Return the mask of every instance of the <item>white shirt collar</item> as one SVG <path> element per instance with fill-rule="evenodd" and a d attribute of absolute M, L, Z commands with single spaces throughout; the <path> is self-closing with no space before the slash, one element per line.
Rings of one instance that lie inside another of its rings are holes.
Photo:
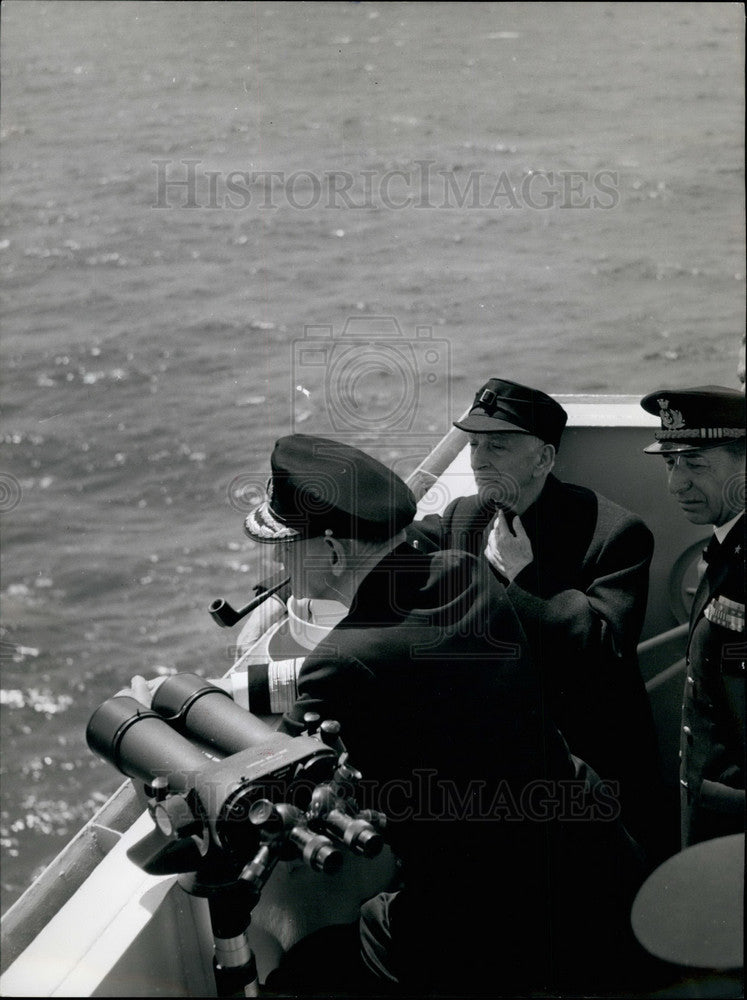
<path fill-rule="evenodd" d="M 337 623 L 348 614 L 348 608 L 336 601 L 320 599 L 294 598 L 291 594 L 287 603 L 289 629 L 292 636 L 304 649 L 312 650 L 321 642 Z"/>
<path fill-rule="evenodd" d="M 714 533 L 719 543 L 723 543 L 730 531 L 741 517 L 742 517 L 744 512 L 739 512 L 737 515 L 723 525 L 714 527 Z"/>

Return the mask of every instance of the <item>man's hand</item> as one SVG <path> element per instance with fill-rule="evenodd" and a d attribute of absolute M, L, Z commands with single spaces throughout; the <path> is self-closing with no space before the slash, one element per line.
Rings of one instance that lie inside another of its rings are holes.
<path fill-rule="evenodd" d="M 160 685 L 167 679 L 167 675 L 155 677 L 147 680 L 141 675 L 136 675 L 131 678 L 129 687 L 120 690 L 116 692 L 116 696 L 128 696 L 135 699 L 143 705 L 147 707 L 151 706 L 153 695 Z"/>
<path fill-rule="evenodd" d="M 249 615 L 239 634 L 236 644 L 239 655 L 242 655 L 261 638 L 268 629 L 286 614 L 286 604 L 278 597 L 274 595 L 267 599 L 253 611 Z"/>
<path fill-rule="evenodd" d="M 116 696 L 130 696 L 145 706 L 150 708 L 155 693 L 163 682 L 167 680 L 170 675 L 165 675 L 147 679 L 138 674 L 131 678 L 129 687 L 121 689 L 116 692 Z M 208 678 L 205 682 L 220 688 L 232 695 L 232 683 L 230 678 Z"/>
<path fill-rule="evenodd" d="M 501 510 L 495 519 L 484 553 L 491 566 L 502 576 L 510 582 L 527 566 L 533 561 L 533 553 L 530 541 L 517 515 L 510 526 L 505 512 Z"/>

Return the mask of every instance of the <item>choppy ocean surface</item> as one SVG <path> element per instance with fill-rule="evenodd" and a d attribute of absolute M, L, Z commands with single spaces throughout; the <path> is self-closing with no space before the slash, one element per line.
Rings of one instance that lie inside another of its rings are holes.
<path fill-rule="evenodd" d="M 1 584 L 2 906 L 4 911 L 121 780 L 85 747 L 85 724 L 96 706 L 136 674 L 190 669 L 211 677 L 231 664 L 230 633 L 219 631 L 206 609 L 217 595 L 242 604 L 265 566 L 241 532 L 243 512 L 265 478 L 273 440 L 293 429 L 348 436 L 407 474 L 489 375 L 501 375 L 558 392 L 644 393 L 666 383 L 735 385 L 738 344 L 744 324 L 743 11 L 739 3 L 170 3 L 5 1 L 2 6 L 1 276 L 4 300 L 2 334 Z"/>

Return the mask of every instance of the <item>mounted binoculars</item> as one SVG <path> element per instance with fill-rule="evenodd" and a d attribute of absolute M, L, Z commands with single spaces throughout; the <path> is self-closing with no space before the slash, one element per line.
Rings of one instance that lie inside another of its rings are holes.
<path fill-rule="evenodd" d="M 315 871 L 331 872 L 341 868 L 344 849 L 371 859 L 383 849 L 383 815 L 359 809 L 355 795 L 361 776 L 348 762 L 337 723 L 307 716 L 308 733 L 294 737 L 279 733 L 233 702 L 228 693 L 193 674 L 179 674 L 165 680 L 154 694 L 151 709 L 128 696 L 112 696 L 92 714 L 85 734 L 90 748 L 125 775 L 143 783 L 155 829 L 127 852 L 131 860 L 151 875 L 210 871 L 212 880 L 219 871 L 221 881 L 237 881 L 257 894 L 277 861 L 299 858 Z"/>

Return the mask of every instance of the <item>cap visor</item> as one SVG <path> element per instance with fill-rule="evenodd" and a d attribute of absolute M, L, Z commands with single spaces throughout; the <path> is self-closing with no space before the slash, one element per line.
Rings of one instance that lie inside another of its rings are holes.
<path fill-rule="evenodd" d="M 643 452 L 647 454 L 672 454 L 696 451 L 701 451 L 725 445 L 734 440 L 739 440 L 734 438 L 722 438 L 715 440 L 712 439 L 700 441 L 678 441 L 674 440 L 666 441 L 658 441 L 643 449 Z"/>
<path fill-rule="evenodd" d="M 530 434 L 531 432 L 507 421 L 489 417 L 485 415 L 478 414 L 473 416 L 471 415 L 464 419 L 458 422 L 454 422 L 453 426 L 467 432 L 478 433 L 499 432 L 513 432 L 526 434 Z"/>
<path fill-rule="evenodd" d="M 244 530 L 249 537 L 258 542 L 265 543 L 275 543 L 283 541 L 295 541 L 302 537 L 300 532 L 284 524 L 275 517 L 270 508 L 269 501 L 264 501 L 247 515 L 244 522 Z"/>

